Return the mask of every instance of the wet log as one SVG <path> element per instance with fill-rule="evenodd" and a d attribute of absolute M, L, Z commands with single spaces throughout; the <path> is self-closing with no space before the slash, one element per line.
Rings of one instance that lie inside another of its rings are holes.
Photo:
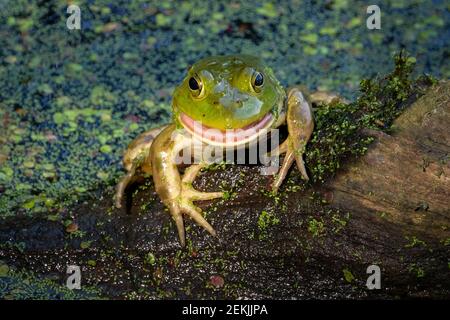
<path fill-rule="evenodd" d="M 380 298 L 421 297 L 448 298 L 450 294 L 449 262 L 450 250 L 450 189 L 448 156 L 450 149 L 450 82 L 445 82 L 434 87 L 405 110 L 388 133 L 367 131 L 377 139 L 369 148 L 367 154 L 355 160 L 350 160 L 325 184 L 317 183 L 304 189 L 298 170 L 294 168 L 276 198 L 267 195 L 273 178 L 261 175 L 258 166 L 231 166 L 204 171 L 194 182 L 194 188 L 204 191 L 218 191 L 226 182 L 231 198 L 198 203 L 218 233 L 218 237 L 212 237 L 186 218 L 187 248 L 180 248 L 175 226 L 156 194 L 151 178 L 127 192 L 128 210 L 113 208 L 114 186 L 107 186 L 92 194 L 91 198 L 61 213 L 61 221 L 40 217 L 15 216 L 0 223 L 0 259 L 12 270 L 25 270 L 66 283 L 66 265 L 77 265 L 83 268 L 83 286 L 101 288 L 101 295 L 111 298 L 281 298 Z M 367 290 L 367 267 L 374 264 L 381 268 L 381 290 Z M 78 235 L 61 222 L 71 219 L 78 227 Z M 217 289 L 212 279 L 220 279 L 224 286 Z"/>
<path fill-rule="evenodd" d="M 358 214 L 359 219 L 373 220 L 376 216 L 387 227 L 398 226 L 404 234 L 413 234 L 417 237 L 441 239 L 447 236 L 450 223 L 450 82 L 446 81 L 431 89 L 411 106 L 395 121 L 389 134 L 369 129 L 366 133 L 377 138 L 366 155 L 357 162 L 347 166 L 346 170 L 336 176 L 326 187 L 332 196 L 332 205 Z"/>

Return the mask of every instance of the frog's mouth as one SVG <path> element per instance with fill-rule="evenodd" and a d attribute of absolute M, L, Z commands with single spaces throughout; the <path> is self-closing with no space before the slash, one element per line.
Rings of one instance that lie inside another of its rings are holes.
<path fill-rule="evenodd" d="M 242 128 L 222 130 L 204 125 L 200 122 L 193 119 L 184 113 L 181 113 L 179 117 L 180 121 L 183 126 L 190 134 L 211 145 L 228 146 L 235 146 L 240 145 L 254 141 L 256 141 L 258 137 L 266 134 L 268 130 L 274 122 L 274 115 L 269 111 L 264 117 Z"/>

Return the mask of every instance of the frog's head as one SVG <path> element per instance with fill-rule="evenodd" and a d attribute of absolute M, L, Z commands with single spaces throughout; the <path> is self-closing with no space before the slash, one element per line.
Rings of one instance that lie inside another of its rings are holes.
<path fill-rule="evenodd" d="M 173 107 L 175 122 L 183 127 L 199 139 L 210 144 L 221 145 L 240 145 L 254 140 L 261 134 L 265 133 L 277 120 L 282 108 L 285 97 L 285 92 L 274 75 L 271 69 L 262 64 L 258 58 L 246 55 L 234 55 L 210 57 L 199 61 L 190 68 L 187 75 L 181 84 L 175 89 L 173 97 Z"/>

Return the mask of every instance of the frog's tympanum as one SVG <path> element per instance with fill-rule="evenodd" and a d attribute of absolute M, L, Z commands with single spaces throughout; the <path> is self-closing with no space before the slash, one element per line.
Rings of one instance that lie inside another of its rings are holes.
<path fill-rule="evenodd" d="M 244 148 L 263 135 L 267 135 L 268 130 L 287 124 L 288 138 L 270 154 L 285 154 L 284 160 L 272 186 L 273 192 L 277 192 L 294 160 L 303 178 L 308 180 L 308 176 L 302 156 L 314 127 L 311 102 L 329 101 L 335 97 L 324 93 L 307 94 L 303 88 L 293 87 L 285 91 L 275 77 L 271 69 L 266 66 L 256 57 L 244 55 L 210 57 L 202 60 L 193 65 L 180 85 L 173 92 L 173 123 L 144 132 L 131 142 L 124 155 L 123 163 L 127 173 L 118 184 L 116 195 L 116 206 L 120 208 L 125 188 L 139 172 L 152 175 L 157 193 L 162 201 L 167 207 L 176 224 L 181 245 L 185 246 L 185 234 L 183 214 L 187 215 L 212 235 L 216 235 L 215 230 L 203 217 L 199 208 L 194 205 L 195 201 L 215 199 L 223 196 L 223 192 L 201 192 L 193 188 L 192 183 L 202 168 L 208 165 L 208 161 L 201 158 L 202 152 L 191 154 L 200 155 L 181 175 L 178 167 L 180 154 L 183 150 L 211 146 L 227 148 Z"/>

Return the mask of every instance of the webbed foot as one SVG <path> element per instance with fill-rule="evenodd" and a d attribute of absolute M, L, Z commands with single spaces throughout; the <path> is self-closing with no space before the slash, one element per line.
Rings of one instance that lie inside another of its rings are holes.
<path fill-rule="evenodd" d="M 176 224 L 180 242 L 183 247 L 185 246 L 185 235 L 184 222 L 182 214 L 184 213 L 194 220 L 198 225 L 202 227 L 212 235 L 216 237 L 216 232 L 210 224 L 205 219 L 202 215 L 202 210 L 198 207 L 194 205 L 193 201 L 205 200 L 209 200 L 223 197 L 223 192 L 203 192 L 195 190 L 192 186 L 192 183 L 199 172 L 206 164 L 198 164 L 187 168 L 181 181 L 181 193 L 177 198 L 165 201 Z"/>

